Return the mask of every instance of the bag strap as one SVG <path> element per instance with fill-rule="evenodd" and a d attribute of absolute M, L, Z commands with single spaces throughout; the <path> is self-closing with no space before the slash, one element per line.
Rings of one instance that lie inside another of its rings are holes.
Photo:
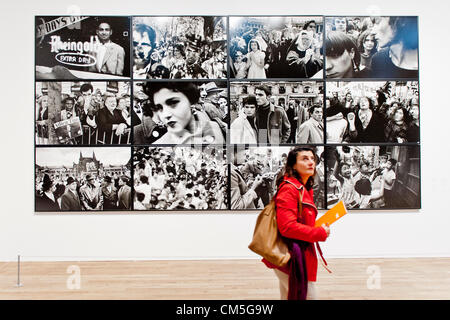
<path fill-rule="evenodd" d="M 298 219 L 299 221 L 302 217 L 302 212 L 303 204 L 302 206 L 303 196 L 304 192 L 302 192 L 304 187 L 302 184 L 299 189 L 299 187 L 298 187 L 293 183 L 287 180 L 283 180 L 283 181 L 292 185 L 299 191 L 299 195 L 298 210 Z M 280 186 L 281 188 L 281 185 Z"/>
<path fill-rule="evenodd" d="M 328 265 L 324 257 L 323 258 L 323 254 L 322 251 L 318 242 L 316 242 L 316 247 L 320 255 L 321 259 L 320 261 L 321 261 L 323 267 L 330 273 L 332 273 L 332 271 L 327 267 Z"/>

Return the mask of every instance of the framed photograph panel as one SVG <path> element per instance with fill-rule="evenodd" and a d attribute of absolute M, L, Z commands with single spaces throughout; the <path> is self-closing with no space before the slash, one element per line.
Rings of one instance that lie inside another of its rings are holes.
<path fill-rule="evenodd" d="M 101 145 L 130 144 L 131 140 L 131 82 L 115 81 L 53 81 L 51 82 L 36 82 L 35 129 L 36 145 Z"/>
<path fill-rule="evenodd" d="M 230 114 L 231 118 L 230 133 L 230 144 L 290 144 L 294 143 L 305 144 L 324 144 L 323 102 L 324 83 L 316 81 L 291 82 L 287 81 L 239 82 L 230 83 Z"/>
<path fill-rule="evenodd" d="M 323 54 L 322 50 L 323 40 L 323 17 L 317 16 L 276 16 L 267 17 L 231 16 L 230 21 L 230 55 L 232 63 L 230 67 L 230 78 L 243 79 L 294 78 L 323 79 Z"/>
<path fill-rule="evenodd" d="M 130 17 L 82 16 L 35 16 L 36 28 L 36 49 L 35 64 L 36 80 L 42 80 L 111 79 L 119 79 L 130 78 Z"/>
<path fill-rule="evenodd" d="M 327 143 L 412 143 L 416 144 L 420 142 L 419 111 L 419 81 L 338 81 L 327 81 L 326 86 L 326 109 L 325 113 L 327 138 Z"/>
<path fill-rule="evenodd" d="M 284 174 L 283 170 L 289 152 L 293 147 L 274 147 L 262 146 L 256 147 L 240 145 L 235 145 L 232 150 L 230 172 L 230 198 L 231 210 L 251 210 L 264 208 L 270 201 L 276 192 L 277 182 Z M 309 146 L 314 149 L 318 159 L 317 168 L 317 174 L 314 181 L 313 191 L 315 204 L 318 209 L 324 209 L 324 197 L 325 193 L 324 184 L 324 147 L 320 146 Z"/>
<path fill-rule="evenodd" d="M 417 209 L 421 207 L 420 200 L 420 150 L 418 146 L 391 145 L 381 146 L 356 146 L 343 145 L 326 148 L 327 182 L 327 206 L 331 206 L 342 199 L 348 209 Z"/>
<path fill-rule="evenodd" d="M 135 79 L 227 79 L 227 18 L 218 16 L 160 16 L 158 17 L 133 17 L 133 75 Z"/>
<path fill-rule="evenodd" d="M 420 177 L 420 108 L 418 50 L 418 16 L 282 15 L 186 15 L 180 14 L 156 16 L 143 14 L 127 16 L 35 16 L 35 82 L 34 107 L 35 192 L 36 212 L 126 212 L 148 213 L 179 212 L 218 213 L 257 212 L 270 202 L 277 189 L 277 182 L 282 177 L 287 156 L 294 147 L 308 146 L 315 149 L 317 173 L 312 190 L 317 209 L 327 209 L 342 199 L 349 210 L 377 209 L 382 210 L 421 208 Z"/>
<path fill-rule="evenodd" d="M 134 144 L 183 145 L 222 145 L 226 143 L 229 119 L 228 112 L 228 92 L 227 81 L 164 81 L 150 82 L 134 82 L 134 103 L 132 112 L 134 135 Z"/>
<path fill-rule="evenodd" d="M 93 211 L 128 211 L 132 209 L 131 202 L 131 157 L 130 148 L 124 147 L 56 147 L 50 148 L 42 147 L 35 150 L 35 210 L 47 212 Z"/>
<path fill-rule="evenodd" d="M 225 148 L 203 147 L 188 147 L 174 146 L 172 147 L 134 147 L 133 152 L 134 184 L 134 194 L 133 201 L 135 210 L 181 211 L 190 210 L 228 210 L 228 169 L 226 152 Z"/>
<path fill-rule="evenodd" d="M 418 57 L 418 16 L 381 16 L 377 17 L 347 16 L 325 17 L 325 26 L 326 34 L 324 42 L 326 57 L 325 67 L 327 79 L 358 78 L 383 79 L 415 79 L 419 78 Z"/>

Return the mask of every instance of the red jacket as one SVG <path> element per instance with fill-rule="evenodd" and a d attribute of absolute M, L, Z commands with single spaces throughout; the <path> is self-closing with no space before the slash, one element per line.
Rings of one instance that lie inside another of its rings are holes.
<path fill-rule="evenodd" d="M 288 183 L 282 183 L 275 200 L 276 206 L 278 228 L 282 236 L 288 238 L 302 240 L 311 243 L 305 251 L 305 256 L 308 281 L 316 281 L 317 277 L 317 273 L 318 261 L 315 248 L 314 243 L 320 241 L 325 241 L 327 237 L 326 231 L 321 227 L 315 227 L 315 222 L 318 211 L 313 201 L 313 192 L 312 187 L 309 191 L 303 188 L 302 212 L 300 222 L 297 222 L 298 210 L 299 192 L 297 188 L 303 186 L 295 177 L 286 177 L 284 178 L 295 185 Z M 276 268 L 286 273 L 289 273 L 288 268 L 280 268 L 263 259 L 263 262 L 270 268 Z"/>

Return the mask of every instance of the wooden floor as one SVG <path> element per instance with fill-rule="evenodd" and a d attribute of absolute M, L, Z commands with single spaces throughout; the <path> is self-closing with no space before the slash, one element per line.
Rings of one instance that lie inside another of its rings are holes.
<path fill-rule="evenodd" d="M 17 262 L 0 263 L 0 299 L 51 299 L 149 299 L 154 300 L 203 299 L 246 300 L 279 299 L 278 282 L 273 271 L 268 269 L 258 260 L 202 260 L 200 261 L 124 261 L 102 262 L 21 262 L 21 286 L 17 286 Z M 334 273 L 330 274 L 320 266 L 317 286 L 320 299 L 330 300 L 339 299 L 450 299 L 450 258 L 422 258 L 418 259 L 329 259 L 328 263 Z M 74 284 L 74 275 L 68 272 L 69 266 L 76 266 L 80 273 L 80 289 L 69 289 L 67 283 Z"/>

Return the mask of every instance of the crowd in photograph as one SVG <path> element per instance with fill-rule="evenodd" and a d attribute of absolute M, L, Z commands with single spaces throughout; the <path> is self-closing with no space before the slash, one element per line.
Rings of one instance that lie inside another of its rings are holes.
<path fill-rule="evenodd" d="M 279 147 L 275 148 L 261 147 L 249 147 L 235 150 L 230 174 L 231 178 L 231 183 L 230 187 L 231 193 L 231 197 L 230 201 L 232 210 L 245 209 L 262 209 L 268 204 L 276 192 L 276 187 L 277 179 L 284 174 L 283 169 L 287 159 L 287 155 L 292 147 Z M 318 162 L 316 168 L 317 174 L 315 177 L 313 189 L 315 205 L 319 208 L 324 208 L 324 170 L 323 147 L 316 148 Z"/>
<path fill-rule="evenodd" d="M 233 24 L 233 19 L 241 19 L 231 32 L 230 47 L 230 55 L 231 59 L 230 68 L 230 77 L 240 79 L 290 78 L 323 78 L 323 71 L 322 34 L 318 25 L 323 23 L 321 18 L 298 21 L 293 23 L 291 18 L 285 18 L 282 22 L 272 23 L 272 18 L 255 18 L 247 20 L 242 18 L 230 17 L 230 24 Z"/>
<path fill-rule="evenodd" d="M 226 210 L 228 202 L 227 195 L 227 170 L 226 159 L 223 149 L 178 147 L 144 147 L 136 148 L 133 156 L 134 168 L 134 210 Z"/>
<path fill-rule="evenodd" d="M 118 83 L 109 82 L 105 90 L 95 89 L 91 83 L 83 83 L 74 91 L 62 93 L 58 89 L 56 92 L 58 96 L 53 96 L 52 101 L 57 105 L 49 106 L 50 93 L 53 89 L 51 84 L 48 84 L 47 92 L 39 94 L 36 98 L 36 144 L 45 144 L 83 145 L 94 144 L 130 144 L 131 112 L 130 108 L 131 102 L 130 96 L 128 92 L 118 93 Z M 61 124 L 63 131 L 54 128 Z"/>
<path fill-rule="evenodd" d="M 417 17 L 397 16 L 389 17 L 334 17 L 326 18 L 325 25 L 326 34 L 324 42 L 326 49 L 326 62 L 325 69 L 327 78 L 418 78 L 418 32 Z"/>
<path fill-rule="evenodd" d="M 411 87 L 404 87 L 408 91 L 402 96 L 396 96 L 395 91 L 396 85 L 392 82 L 374 83 L 370 92 L 361 93 L 360 90 L 349 90 L 348 88 L 330 89 L 330 94 L 326 99 L 326 109 L 327 143 L 365 142 L 414 143 L 419 142 L 419 101 L 418 92 Z"/>
<path fill-rule="evenodd" d="M 131 185 L 130 174 L 123 175 L 111 174 L 113 175 L 99 174 L 82 174 L 78 175 L 42 173 L 36 176 L 36 211 L 96 211 L 101 210 L 106 211 L 113 210 L 131 210 Z"/>
<path fill-rule="evenodd" d="M 133 71 L 135 79 L 227 79 L 227 69 L 226 30 L 223 17 L 172 17 L 163 21 L 159 19 L 137 19 L 133 26 L 133 39 L 134 61 Z"/>
<path fill-rule="evenodd" d="M 393 188 L 398 175 L 396 175 L 398 162 L 387 153 L 379 154 L 381 147 L 354 147 L 343 146 L 335 148 L 330 148 L 327 154 L 327 170 L 328 182 L 327 197 L 328 205 L 331 206 L 341 199 L 349 210 L 356 208 L 362 209 L 373 208 L 396 208 L 399 202 L 393 192 Z"/>

